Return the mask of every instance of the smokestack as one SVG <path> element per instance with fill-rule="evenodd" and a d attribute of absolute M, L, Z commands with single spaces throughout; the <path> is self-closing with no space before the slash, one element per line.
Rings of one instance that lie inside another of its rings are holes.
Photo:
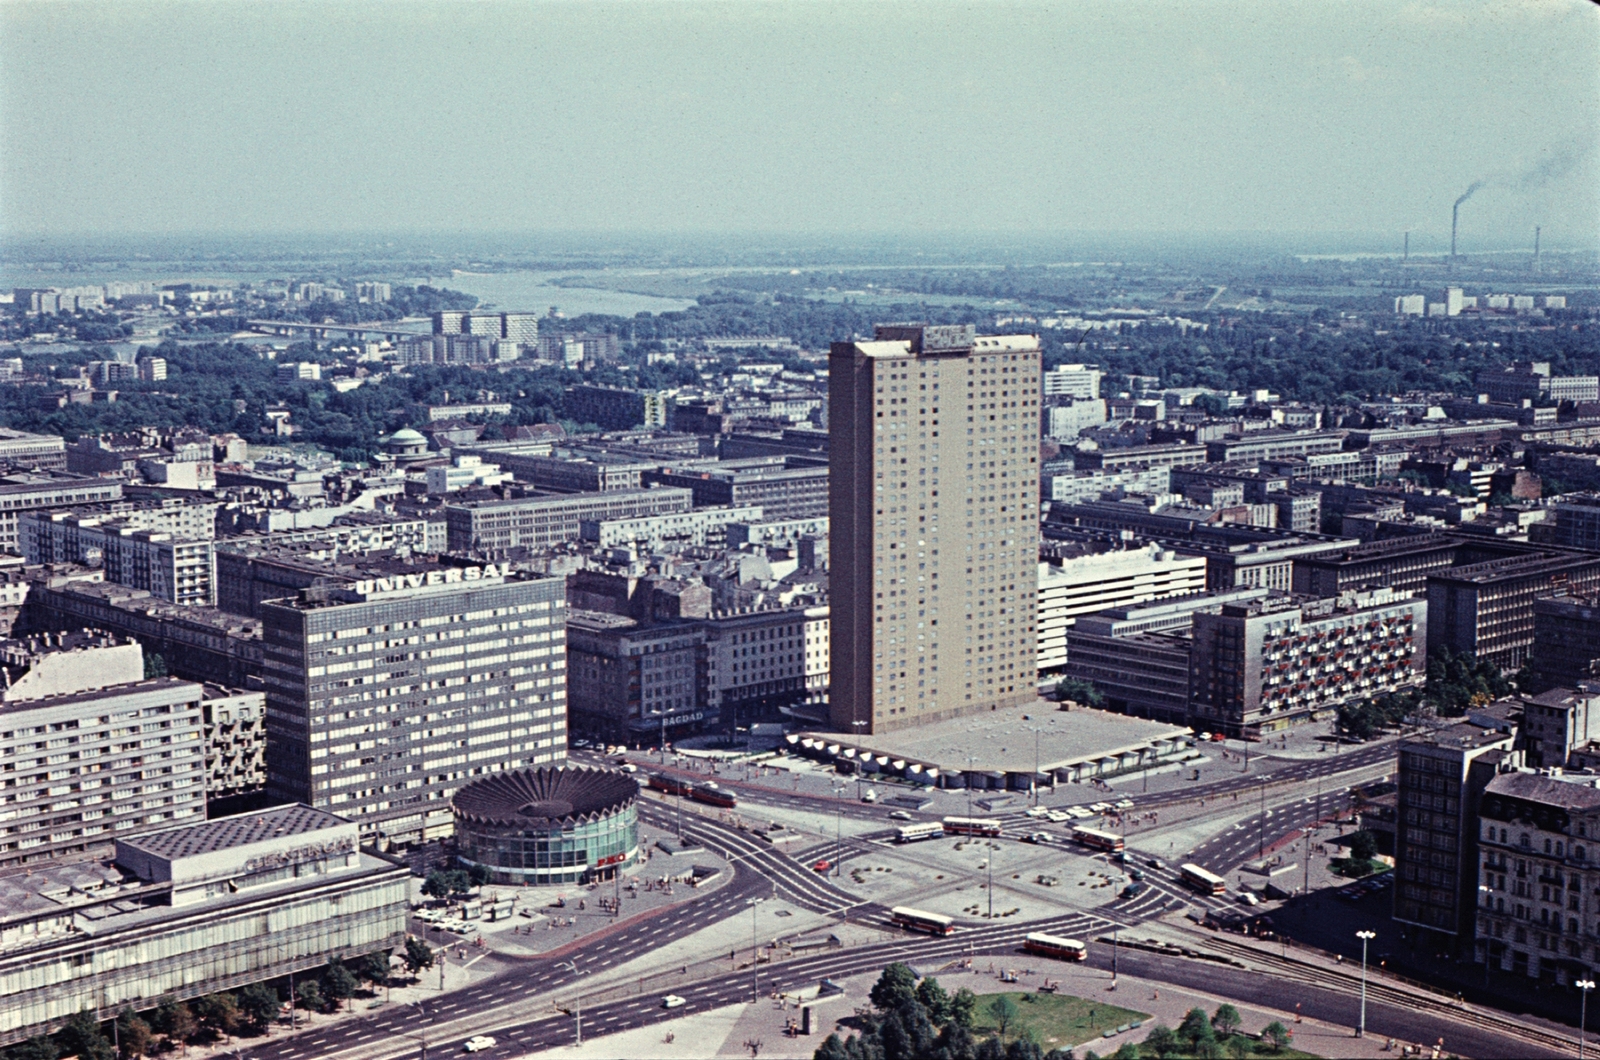
<path fill-rule="evenodd" d="M 1409 231 L 1404 232 L 1404 242 L 1403 261 L 1408 263 L 1409 257 Z"/>
<path fill-rule="evenodd" d="M 1452 265 L 1455 263 L 1457 252 L 1457 228 L 1460 200 L 1457 200 L 1452 210 L 1451 248 L 1450 253 L 1450 261 Z"/>
<path fill-rule="evenodd" d="M 1538 274 L 1541 270 L 1541 262 L 1540 258 L 1541 250 L 1540 244 L 1541 242 L 1542 226 L 1536 226 L 1536 234 L 1533 261 L 1533 271 Z"/>

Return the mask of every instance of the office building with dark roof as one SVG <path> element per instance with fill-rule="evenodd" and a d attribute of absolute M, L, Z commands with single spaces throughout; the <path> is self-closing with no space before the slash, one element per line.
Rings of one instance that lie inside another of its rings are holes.
<path fill-rule="evenodd" d="M 1471 654 L 1505 669 L 1519 668 L 1527 658 L 1534 639 L 1534 602 L 1538 597 L 1569 594 L 1591 594 L 1600 589 L 1600 555 L 1553 551 L 1529 552 L 1448 569 L 1428 575 L 1429 650 Z"/>

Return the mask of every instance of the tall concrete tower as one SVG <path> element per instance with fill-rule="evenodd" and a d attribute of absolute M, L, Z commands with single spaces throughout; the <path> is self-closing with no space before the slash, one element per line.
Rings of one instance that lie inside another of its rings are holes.
<path fill-rule="evenodd" d="M 831 724 L 837 732 L 879 733 L 1036 699 L 1036 604 L 1038 560 L 1040 349 L 1036 335 L 977 337 L 972 326 L 881 325 L 872 341 L 834 343 L 830 359 Z"/>

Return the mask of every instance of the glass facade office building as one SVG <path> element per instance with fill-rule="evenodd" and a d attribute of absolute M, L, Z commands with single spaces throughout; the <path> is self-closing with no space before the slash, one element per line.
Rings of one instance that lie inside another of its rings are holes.
<path fill-rule="evenodd" d="M 620 771 L 577 768 L 549 769 L 539 768 L 501 773 L 465 786 L 454 797 L 455 831 L 460 859 L 489 868 L 494 883 L 536 886 L 587 882 L 609 878 L 638 860 L 637 811 L 638 783 Z"/>

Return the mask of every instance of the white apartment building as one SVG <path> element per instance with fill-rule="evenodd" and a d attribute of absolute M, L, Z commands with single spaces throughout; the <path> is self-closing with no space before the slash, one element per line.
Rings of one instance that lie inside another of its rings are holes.
<path fill-rule="evenodd" d="M 1078 399 L 1096 399 L 1100 397 L 1100 385 L 1103 374 L 1098 365 L 1064 364 L 1042 373 L 1042 393 L 1047 397 L 1063 396 Z"/>
<path fill-rule="evenodd" d="M 118 644 L 109 637 L 78 634 L 27 641 L 0 642 L 0 667 L 5 670 L 8 685 L 0 699 L 0 769 L 5 775 L 5 798 L 0 814 L 0 867 L 30 863 L 83 852 L 120 838 L 205 818 L 206 767 L 199 684 L 168 678 L 145 679 L 142 649 L 136 643 Z"/>
<path fill-rule="evenodd" d="M 1037 670 L 1059 670 L 1067 661 L 1066 633 L 1078 617 L 1111 608 L 1204 591 L 1206 587 L 1206 565 L 1204 557 L 1181 555 L 1152 544 L 1144 549 L 1088 555 L 1066 560 L 1059 565 L 1041 562 L 1038 567 L 1037 618 Z"/>
<path fill-rule="evenodd" d="M 513 476 L 507 472 L 502 472 L 498 464 L 484 463 L 481 457 L 473 455 L 458 455 L 450 466 L 432 466 L 424 470 L 428 494 L 437 495 L 475 487 L 493 487 L 512 480 Z"/>

